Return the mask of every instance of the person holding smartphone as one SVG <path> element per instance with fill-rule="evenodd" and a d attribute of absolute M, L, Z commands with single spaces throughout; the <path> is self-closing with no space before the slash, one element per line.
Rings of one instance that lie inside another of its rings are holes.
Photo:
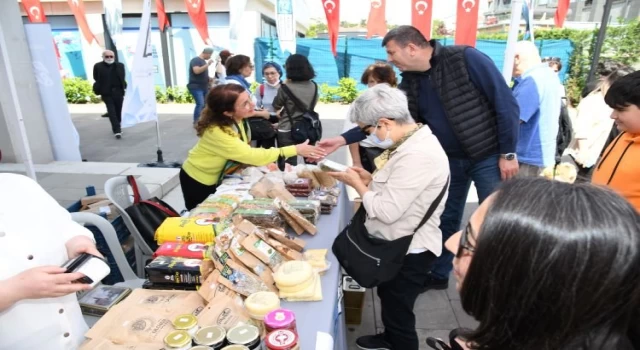
<path fill-rule="evenodd" d="M 61 266 L 69 259 L 84 253 L 100 256 L 90 231 L 73 221 L 68 211 L 63 208 L 33 180 L 23 175 L 4 173 L 0 175 L 0 260 L 0 333 L 0 349 L 75 349 L 79 347 L 88 328 L 83 318 L 75 292 L 91 289 L 88 284 L 72 283 L 85 276 L 80 273 L 66 273 L 66 269 Z"/>

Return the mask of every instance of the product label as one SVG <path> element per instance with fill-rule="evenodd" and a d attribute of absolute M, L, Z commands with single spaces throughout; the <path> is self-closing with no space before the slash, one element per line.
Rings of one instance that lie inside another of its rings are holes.
<path fill-rule="evenodd" d="M 275 251 L 267 244 L 262 240 L 258 239 L 254 244 L 254 247 L 271 259 L 275 253 Z"/>

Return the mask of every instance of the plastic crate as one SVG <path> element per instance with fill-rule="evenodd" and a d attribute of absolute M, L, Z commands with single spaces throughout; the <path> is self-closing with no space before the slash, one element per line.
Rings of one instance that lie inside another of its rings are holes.
<path fill-rule="evenodd" d="M 102 280 L 102 284 L 111 285 L 124 281 L 124 279 L 118 268 L 115 260 L 103 236 L 97 227 L 90 225 L 84 225 L 93 235 L 96 242 L 96 247 L 101 254 L 107 259 L 108 264 L 111 269 L 111 273 Z M 131 235 L 122 218 L 119 216 L 112 221 L 110 221 L 116 232 L 118 239 L 121 244 L 125 242 Z M 135 248 L 132 246 L 129 250 L 124 252 L 127 260 L 135 272 L 136 270 Z M 80 211 L 81 207 L 81 202 L 77 201 L 66 209 L 71 213 Z"/>

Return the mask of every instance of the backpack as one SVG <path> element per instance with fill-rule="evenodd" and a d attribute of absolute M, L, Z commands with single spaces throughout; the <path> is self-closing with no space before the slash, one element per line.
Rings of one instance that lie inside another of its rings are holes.
<path fill-rule="evenodd" d="M 314 81 L 315 90 L 314 97 L 311 103 L 308 107 L 297 98 L 284 83 L 281 87 L 286 94 L 294 103 L 299 110 L 303 111 L 302 117 L 298 120 L 294 122 L 291 111 L 287 110 L 287 115 L 291 124 L 291 134 L 293 141 L 297 144 L 304 143 L 307 139 L 312 146 L 322 138 L 322 124 L 319 118 L 319 114 L 314 111 L 318 97 L 318 89 L 317 85 Z"/>
<path fill-rule="evenodd" d="M 561 106 L 559 121 L 559 127 L 556 142 L 556 165 L 560 163 L 564 152 L 571 142 L 573 137 L 573 130 L 571 121 L 564 97 Z"/>

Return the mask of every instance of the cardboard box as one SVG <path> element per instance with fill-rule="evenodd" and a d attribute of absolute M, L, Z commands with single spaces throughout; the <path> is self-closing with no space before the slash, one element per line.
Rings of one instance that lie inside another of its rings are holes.
<path fill-rule="evenodd" d="M 345 314 L 345 323 L 353 325 L 358 325 L 361 323 L 366 293 L 366 289 L 362 287 L 354 280 L 349 276 L 344 276 L 342 285 L 344 298 Z"/>
<path fill-rule="evenodd" d="M 104 194 L 99 194 L 97 195 L 84 197 L 80 200 L 82 207 L 87 206 L 101 201 L 108 200 L 107 196 Z"/>

